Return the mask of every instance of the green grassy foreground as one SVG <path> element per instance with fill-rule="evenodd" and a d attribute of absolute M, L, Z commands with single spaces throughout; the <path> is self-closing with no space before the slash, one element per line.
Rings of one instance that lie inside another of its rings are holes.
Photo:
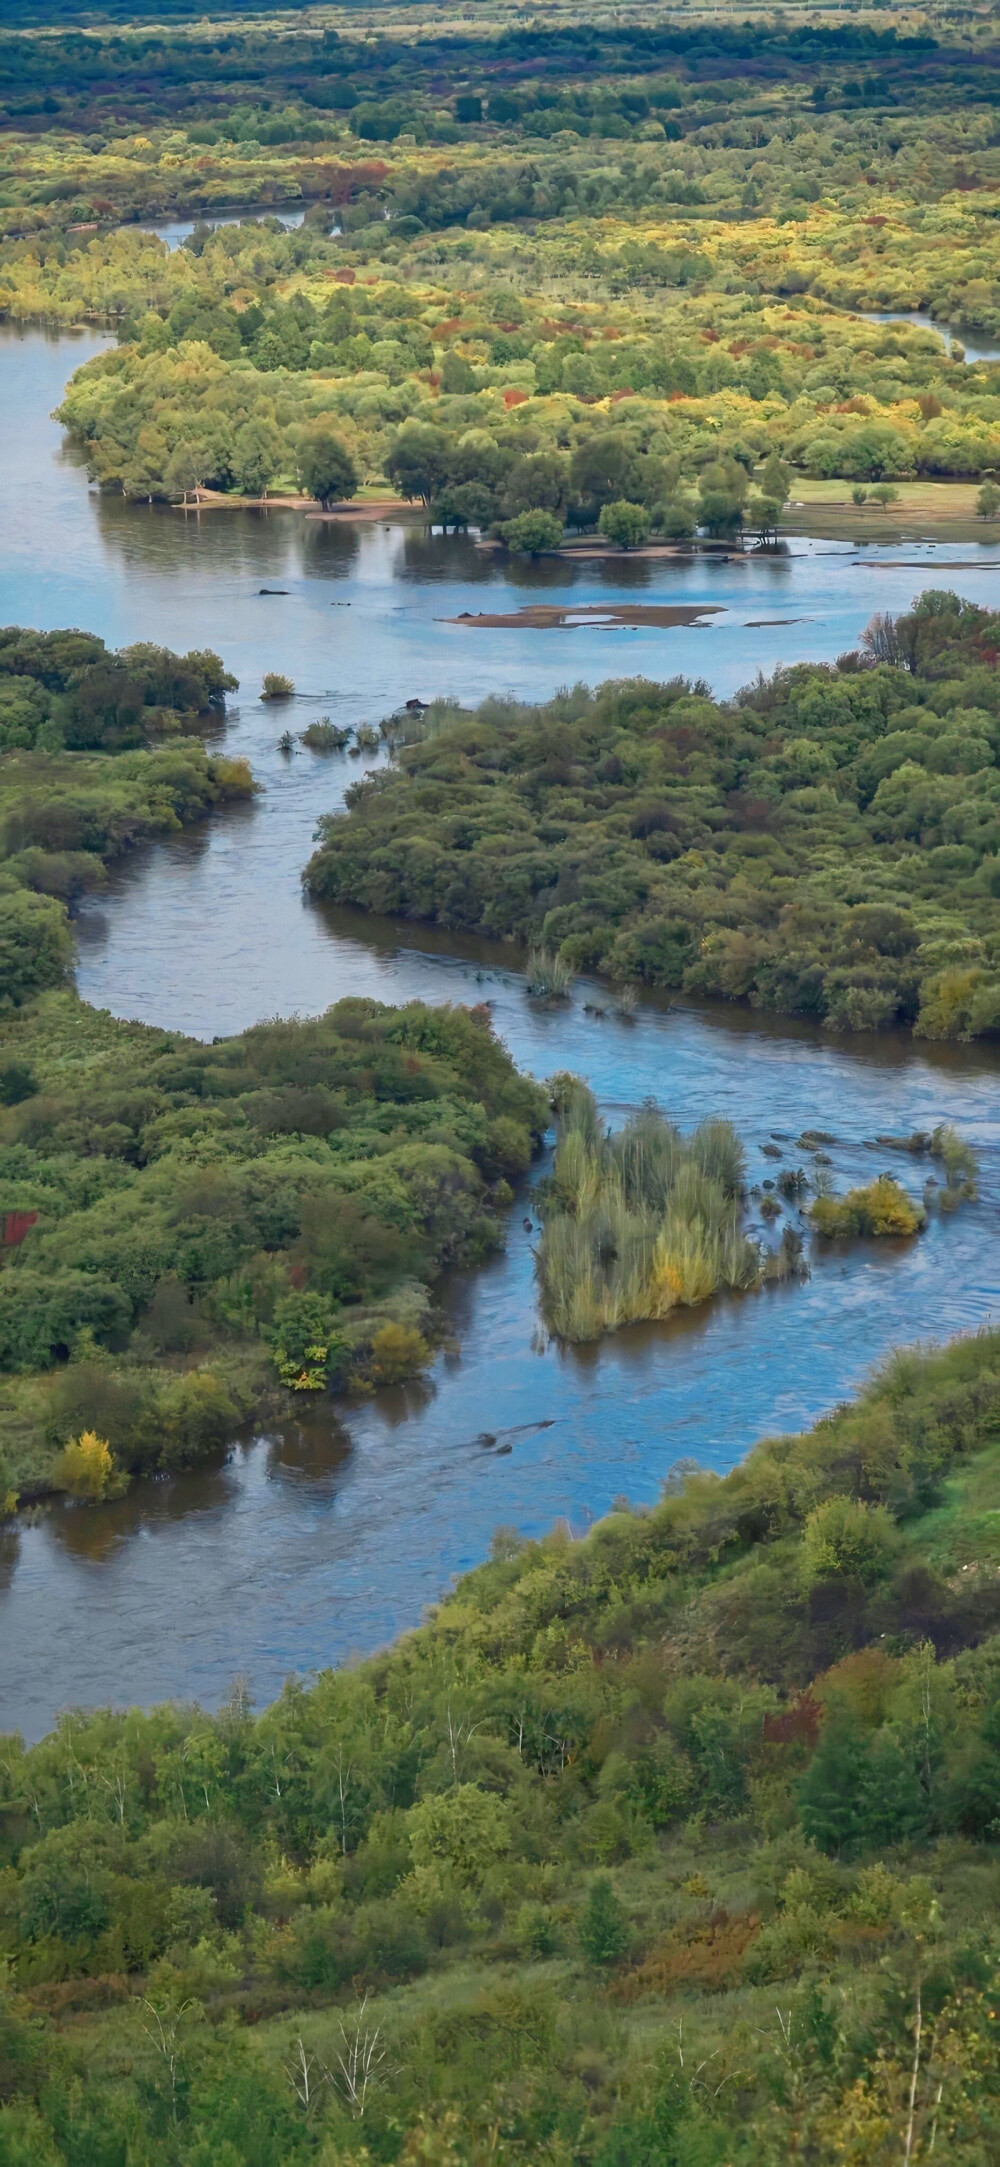
<path fill-rule="evenodd" d="M 393 2162 L 444 2167 L 779 2167 L 790 2158 L 868 2167 L 945 2158 L 951 2167 L 988 2167 L 1000 2142 L 1000 2079 L 995 2051 L 1000 1743 L 1000 1333 L 897 1357 L 864 1393 L 803 1436 L 762 1442 L 730 1476 L 672 1480 L 653 1511 L 616 1513 L 581 1542 L 497 1534 L 491 1561 L 465 1579 L 424 1629 L 360 1668 L 293 1687 L 256 1719 L 239 1689 L 217 1718 L 189 1708 L 71 1717 L 27 1753 L 13 1738 L 0 1751 L 0 2098 L 3 2167 L 286 2167 Z"/>

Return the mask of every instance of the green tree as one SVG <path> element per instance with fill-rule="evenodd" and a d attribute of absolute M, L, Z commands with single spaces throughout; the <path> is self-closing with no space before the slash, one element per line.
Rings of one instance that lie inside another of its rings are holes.
<path fill-rule="evenodd" d="M 342 439 L 327 419 L 320 417 L 302 431 L 297 448 L 297 458 L 300 479 L 304 492 L 317 498 L 324 508 L 333 503 L 354 497 L 359 485 L 359 476 L 354 462 Z"/>
<path fill-rule="evenodd" d="M 798 1814 L 805 1836 L 829 1855 L 850 1855 L 860 1842 L 864 1831 L 863 1788 L 868 1756 L 867 1740 L 847 1708 L 834 1707 L 828 1716 L 815 1751 L 798 1790 Z"/>
<path fill-rule="evenodd" d="M 607 1876 L 598 1876 L 592 1883 L 577 1925 L 578 1936 L 583 1953 L 589 1963 L 596 1968 L 616 1964 L 626 1953 L 631 1943 L 631 1930 L 628 1917 Z"/>
<path fill-rule="evenodd" d="M 899 1547 L 896 1525 L 884 1507 L 871 1505 L 842 1496 L 833 1496 L 813 1508 L 806 1520 L 803 1538 L 803 1552 L 807 1572 L 814 1581 L 833 1578 L 855 1579 L 868 1586 L 885 1576 Z"/>
<path fill-rule="evenodd" d="M 993 521 L 1000 510 L 1000 489 L 994 481 L 986 481 L 978 492 L 976 502 L 977 517 L 986 521 Z"/>
<path fill-rule="evenodd" d="M 761 491 L 766 498 L 773 500 L 782 508 L 787 500 L 791 479 L 790 469 L 777 452 L 773 450 L 766 460 L 758 478 Z"/>
<path fill-rule="evenodd" d="M 443 360 L 441 376 L 441 389 L 446 394 L 466 394 L 475 390 L 475 377 L 471 365 L 452 348 L 447 351 Z"/>
<path fill-rule="evenodd" d="M 384 467 L 388 479 L 408 498 L 419 498 L 428 505 L 442 484 L 448 479 L 450 468 L 450 453 L 448 440 L 444 432 L 428 424 L 414 423 L 403 426 L 385 458 Z"/>
<path fill-rule="evenodd" d="M 645 542 L 649 535 L 651 522 L 649 513 L 643 505 L 621 499 L 602 506 L 598 523 L 600 531 L 608 539 L 616 542 L 626 551 Z"/>
<path fill-rule="evenodd" d="M 712 461 L 703 471 L 699 481 L 700 518 L 710 535 L 722 535 L 736 532 L 742 523 L 743 510 L 748 490 L 747 472 L 740 462 L 733 459 Z"/>
<path fill-rule="evenodd" d="M 692 538 L 696 531 L 696 521 L 690 506 L 681 499 L 668 499 L 656 506 L 652 516 L 652 529 L 666 540 L 686 540 Z"/>
<path fill-rule="evenodd" d="M 502 534 L 509 547 L 516 552 L 532 555 L 559 547 L 563 537 L 562 521 L 551 512 L 544 510 L 524 511 L 502 525 Z"/>
<path fill-rule="evenodd" d="M 633 501 L 639 492 L 640 474 L 637 460 L 620 436 L 604 431 L 596 432 L 582 443 L 573 454 L 570 466 L 570 484 L 573 492 L 584 507 L 593 506 L 595 519 L 600 506 L 624 499 Z"/>
<path fill-rule="evenodd" d="M 73 941 L 64 906 L 52 897 L 22 890 L 0 896 L 0 1006 L 18 1006 L 42 990 L 62 983 L 70 972 L 74 952 Z"/>
<path fill-rule="evenodd" d="M 241 494 L 265 496 L 269 481 L 279 467 L 282 456 L 282 439 L 276 427 L 265 419 L 259 418 L 245 424 L 235 435 L 233 451 L 233 478 Z"/>

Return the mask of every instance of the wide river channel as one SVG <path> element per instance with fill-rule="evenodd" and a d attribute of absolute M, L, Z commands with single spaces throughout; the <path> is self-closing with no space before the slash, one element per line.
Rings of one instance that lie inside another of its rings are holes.
<path fill-rule="evenodd" d="M 256 803 L 130 861 L 79 917 L 80 991 L 98 1006 L 208 1038 L 268 1015 L 317 1012 L 342 995 L 492 1002 L 496 1026 L 517 1061 L 540 1077 L 569 1066 L 588 1078 L 613 1121 L 651 1095 L 684 1125 L 711 1111 L 731 1117 L 747 1143 L 753 1182 L 781 1171 L 762 1148 L 776 1137 L 786 1164 L 809 1163 L 794 1141 L 804 1129 L 826 1129 L 838 1187 L 888 1163 L 870 1140 L 951 1119 L 981 1153 L 980 1201 L 911 1242 L 814 1255 L 810 1280 L 704 1309 L 568 1353 L 538 1331 L 528 1191 L 514 1206 L 505 1256 L 444 1289 L 455 1340 L 422 1387 L 383 1394 L 359 1407 L 312 1406 L 284 1429 L 237 1440 L 225 1461 L 94 1510 L 57 1507 L 25 1515 L 0 1536 L 0 1727 L 38 1736 L 65 1705 L 181 1698 L 216 1704 L 241 1673 L 261 1704 L 285 1679 L 381 1646 L 486 1552 L 498 1524 L 537 1535 L 561 1518 L 579 1531 L 621 1496 L 649 1503 L 678 1459 L 725 1470 L 767 1431 L 799 1429 L 841 1399 L 895 1346 L 980 1325 L 996 1305 L 1000 1145 L 995 1049 L 921 1046 L 899 1035 L 837 1040 L 809 1027 L 717 1007 L 642 1003 L 633 1022 L 586 1013 L 607 995 L 581 984 L 569 1005 L 548 1009 L 526 997 L 515 954 L 308 906 L 298 881 L 318 815 L 337 804 L 358 760 L 278 753 L 276 735 L 327 712 L 336 721 L 374 720 L 412 695 L 476 698 L 496 689 L 538 698 L 569 681 L 628 674 L 705 676 L 722 695 L 782 660 L 832 657 L 855 642 L 872 610 L 904 607 L 923 584 L 948 585 L 995 606 L 1000 589 L 994 548 L 888 535 L 879 547 L 797 538 L 786 551 L 737 561 L 548 563 L 517 571 L 461 539 L 429 535 L 416 523 L 334 525 L 287 512 L 189 514 L 99 498 L 50 417 L 70 371 L 103 341 L 32 333 L 0 340 L 0 615 L 8 623 L 87 626 L 116 646 L 138 639 L 219 650 L 242 684 L 231 704 L 226 749 L 248 755 L 265 791 Z M 721 605 L 703 629 L 491 629 L 447 620 L 542 599 L 574 607 L 629 599 Z M 279 718 L 256 697 L 264 669 L 287 671 L 298 693 Z M 902 1179 L 918 1186 L 920 1167 L 901 1159 Z"/>

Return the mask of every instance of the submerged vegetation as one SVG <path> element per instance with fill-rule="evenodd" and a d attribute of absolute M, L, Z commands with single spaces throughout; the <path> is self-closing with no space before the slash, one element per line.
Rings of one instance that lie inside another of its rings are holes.
<path fill-rule="evenodd" d="M 761 1251 L 740 1231 L 739 1214 L 744 1161 L 738 1138 L 728 1122 L 706 1120 L 686 1139 L 653 1108 L 644 1109 L 613 1136 L 604 1132 L 593 1095 L 577 1078 L 556 1078 L 557 1142 L 553 1174 L 537 1204 L 545 1221 L 537 1260 L 543 1312 L 550 1329 L 559 1337 L 581 1342 L 634 1321 L 665 1318 L 675 1307 L 697 1305 L 722 1288 L 748 1288 L 759 1284 L 762 1271 Z"/>
<path fill-rule="evenodd" d="M 1 1492 L 71 1488 L 64 1453 L 89 1431 L 109 1450 L 117 1476 L 180 1468 L 230 1440 L 240 1420 L 277 1390 L 368 1389 L 419 1372 L 437 1335 L 431 1288 L 444 1265 L 478 1261 L 502 1243 L 510 1177 L 524 1171 L 548 1114 L 543 1093 L 519 1075 L 491 1032 L 487 1013 L 344 1000 L 316 1022 L 269 1023 L 209 1046 L 89 1009 L 67 994 L 49 993 L 1 1030 L 0 1085 L 9 1084 L 0 1116 L 0 1183 L 9 1245 L 0 1249 L 0 1427 L 6 1456 Z"/>
<path fill-rule="evenodd" d="M 990 1332 L 939 1351 L 898 1355 L 867 1390 L 803 1436 L 768 1439 L 726 1478 L 679 1472 L 651 1512 L 617 1511 L 580 1542 L 497 1535 L 491 1561 L 464 1579 L 426 1627 L 374 1661 L 297 1686 L 255 1718 L 240 1686 L 217 1717 L 190 1707 L 66 1717 L 38 1746 L 7 1739 L 0 1757 L 1 2157 L 18 2167 L 128 2161 L 130 2167 L 419 2167 L 783 2167 L 789 2158 L 871 2167 L 986 2165 L 1000 2144 L 1000 2082 L 996 2057 L 1000 1631 L 997 1525 L 1000 1335 Z"/>
<path fill-rule="evenodd" d="M 977 1038 L 1000 1030 L 1000 680 L 995 665 L 1000 619 L 946 591 L 928 590 L 901 619 L 874 619 L 861 650 L 830 665 L 795 665 L 749 686 L 733 703 L 714 703 L 704 683 L 617 680 L 592 691 L 581 684 L 538 707 L 492 698 L 473 712 L 429 712 L 421 741 L 397 748 L 394 766 L 348 791 L 345 811 L 323 819 L 305 881 L 316 896 L 487 935 L 519 937 L 573 972 L 597 969 L 622 982 L 702 993 L 823 1020 L 836 1031 L 868 1031 L 901 1023 L 930 1038 Z"/>

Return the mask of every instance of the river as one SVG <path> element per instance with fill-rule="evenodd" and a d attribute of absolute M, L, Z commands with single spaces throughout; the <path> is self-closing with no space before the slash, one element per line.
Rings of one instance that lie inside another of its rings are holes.
<path fill-rule="evenodd" d="M 710 1111 L 731 1116 L 747 1143 L 755 1182 L 779 1170 L 762 1149 L 776 1131 L 788 1165 L 803 1128 L 828 1128 L 837 1186 L 884 1165 L 865 1140 L 951 1118 L 982 1153 L 981 1200 L 911 1245 L 871 1245 L 815 1257 L 809 1282 L 729 1301 L 568 1354 L 537 1330 L 528 1192 L 513 1210 L 507 1255 L 444 1289 L 455 1338 L 423 1386 L 381 1395 L 361 1408 L 314 1408 L 280 1432 L 241 1439 L 224 1462 L 89 1511 L 64 1506 L 26 1516 L 0 1536 L 0 1724 L 37 1737 L 63 1705 L 175 1696 L 217 1703 L 240 1672 L 262 1703 L 285 1678 L 385 1643 L 485 1551 L 498 1523 L 538 1534 L 561 1516 L 579 1530 L 620 1495 L 650 1503 L 679 1457 L 725 1470 L 766 1430 L 800 1428 L 851 1390 L 894 1345 L 975 1326 L 992 1314 L 1000 1166 L 996 1052 L 981 1048 L 926 1048 L 892 1035 L 850 1041 L 728 1009 L 643 1002 L 633 1023 L 586 1013 L 606 997 L 583 985 L 564 1009 L 529 1001 L 513 954 L 308 906 L 298 883 L 317 816 L 338 801 L 358 761 L 277 751 L 276 734 L 325 713 L 345 722 L 374 719 L 409 696 L 509 689 L 534 698 L 577 676 L 702 674 L 723 694 L 782 659 L 831 656 L 855 642 L 871 610 L 904 606 L 922 584 L 949 584 L 995 604 L 998 566 L 983 545 L 898 542 L 871 549 L 807 540 L 739 562 L 545 564 L 517 571 L 460 539 L 426 535 L 416 523 L 337 526 L 287 513 L 181 512 L 97 497 L 48 416 L 72 367 L 102 341 L 27 334 L 2 341 L 0 578 L 5 621 L 91 627 L 116 645 L 140 638 L 218 648 L 243 685 L 232 705 L 226 747 L 249 756 L 266 789 L 261 800 L 132 860 L 81 913 L 79 986 L 86 997 L 115 1011 L 210 1037 L 276 1012 L 315 1012 L 343 994 L 493 1001 L 496 1025 L 518 1062 L 542 1076 L 567 1066 L 586 1074 L 613 1120 L 650 1095 L 685 1124 Z M 528 591 L 571 604 L 643 597 L 723 606 L 709 628 L 525 631 L 445 623 L 463 610 L 516 608 Z M 299 690 L 281 717 L 255 697 L 264 669 L 286 670 Z"/>

